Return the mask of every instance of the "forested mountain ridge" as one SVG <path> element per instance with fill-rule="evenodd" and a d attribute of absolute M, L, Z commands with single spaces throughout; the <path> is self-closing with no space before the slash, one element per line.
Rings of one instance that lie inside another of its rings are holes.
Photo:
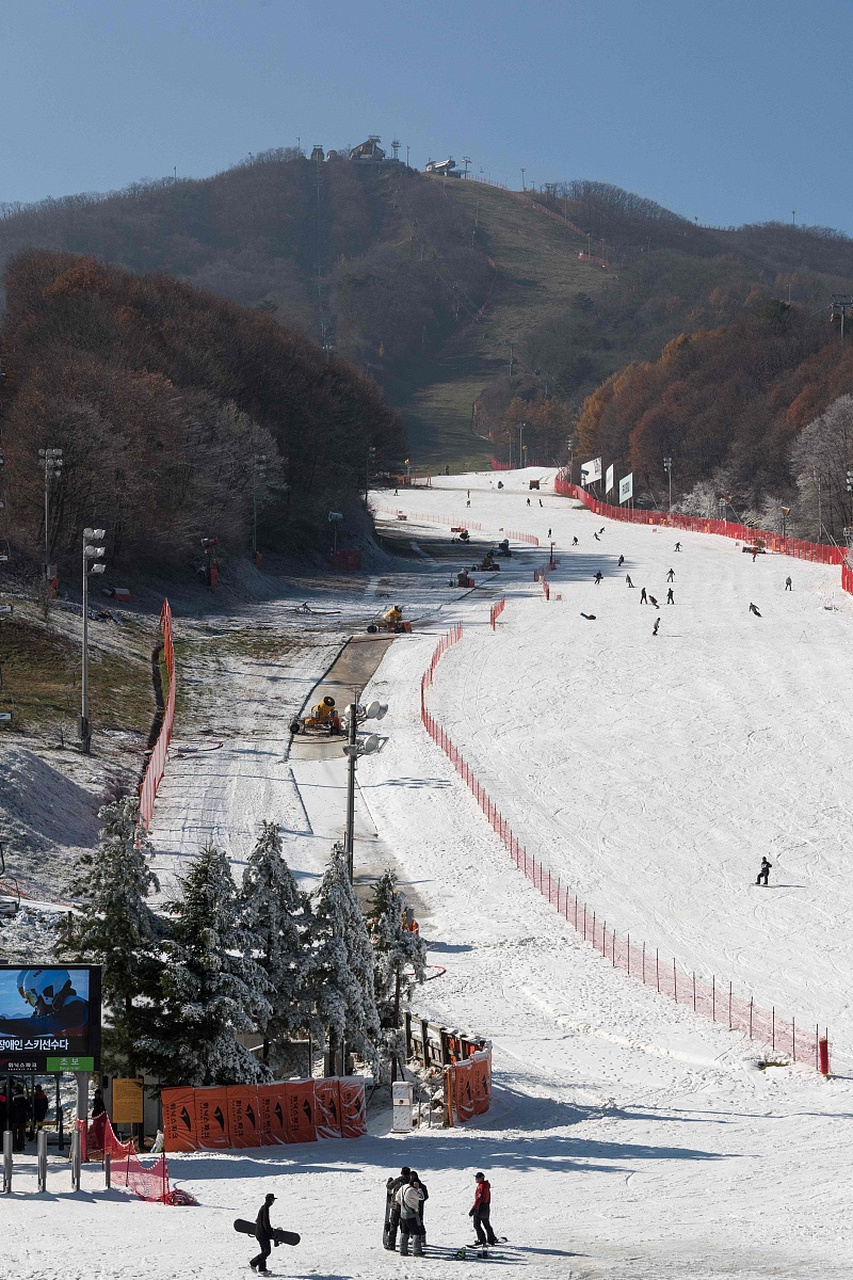
<path fill-rule="evenodd" d="M 710 229 L 607 183 L 571 182 L 520 193 L 476 182 L 425 176 L 398 163 L 360 164 L 338 154 L 317 160 L 284 150 L 266 153 L 206 180 L 145 183 L 106 197 L 71 197 L 29 208 L 0 209 L 0 259 L 30 243 L 120 262 L 135 272 L 161 270 L 267 312 L 353 362 L 386 391 L 405 417 L 412 460 L 429 465 L 486 465 L 492 453 L 506 461 L 524 439 L 528 461 L 563 461 L 569 435 L 591 453 L 619 446 L 612 460 L 652 482 L 657 448 L 684 455 L 679 484 L 700 474 L 711 456 L 745 476 L 756 465 L 755 483 L 791 484 L 786 451 L 808 408 L 818 414 L 829 402 L 830 388 L 850 389 L 845 374 L 814 378 L 815 362 L 833 370 L 840 352 L 828 313 L 832 294 L 853 292 L 853 240 L 829 229 L 772 224 Z M 607 389 L 634 365 L 675 369 L 670 343 L 692 335 L 692 396 L 675 398 L 682 418 L 692 416 L 690 405 L 711 402 L 720 367 L 697 357 L 707 335 L 730 330 L 745 376 L 721 398 L 737 405 L 736 416 L 718 411 L 713 432 L 692 422 L 665 431 L 618 420 L 622 399 Z M 760 371 L 781 361 L 787 377 L 772 385 Z M 753 424 L 768 421 L 768 451 L 758 448 Z"/>
<path fill-rule="evenodd" d="M 65 567 L 76 560 L 83 525 L 104 526 L 110 562 L 118 566 L 184 566 L 199 558 L 201 537 L 216 536 L 223 552 L 249 550 L 256 512 L 261 547 L 299 551 L 318 545 L 331 507 L 341 511 L 363 488 L 369 449 L 381 467 L 399 459 L 404 443 L 402 423 L 373 381 L 276 320 L 162 275 L 137 275 L 88 257 L 34 251 L 15 258 L 6 270 L 7 307 L 0 336 L 5 375 L 0 396 L 6 502 L 2 534 L 33 560 L 44 558 L 44 474 L 38 463 L 39 447 L 63 450 L 61 481 L 51 483 L 47 559 Z"/>

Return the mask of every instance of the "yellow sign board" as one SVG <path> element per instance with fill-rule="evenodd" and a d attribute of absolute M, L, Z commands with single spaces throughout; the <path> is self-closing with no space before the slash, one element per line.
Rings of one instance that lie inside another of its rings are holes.
<path fill-rule="evenodd" d="M 112 1081 L 112 1120 L 114 1124 L 139 1123 L 143 1122 L 143 1079 L 129 1078 L 117 1078 Z"/>

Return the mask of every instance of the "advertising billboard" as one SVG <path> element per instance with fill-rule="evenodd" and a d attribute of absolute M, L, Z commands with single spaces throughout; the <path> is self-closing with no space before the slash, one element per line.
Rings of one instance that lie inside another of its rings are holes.
<path fill-rule="evenodd" d="M 581 485 L 585 486 L 601 480 L 602 476 L 602 459 L 600 457 L 581 464 Z"/>
<path fill-rule="evenodd" d="M 633 497 L 633 473 L 630 473 L 619 481 L 619 502 L 622 503 Z"/>
<path fill-rule="evenodd" d="M 99 966 L 81 966 L 77 965 L 44 967 L 2 964 L 0 968 L 0 1071 L 35 1073 L 98 1071 L 100 1067 L 101 1003 L 101 971 Z"/>
<path fill-rule="evenodd" d="M 609 494 L 614 488 L 614 465 L 612 464 L 607 468 L 605 482 L 605 494 Z"/>

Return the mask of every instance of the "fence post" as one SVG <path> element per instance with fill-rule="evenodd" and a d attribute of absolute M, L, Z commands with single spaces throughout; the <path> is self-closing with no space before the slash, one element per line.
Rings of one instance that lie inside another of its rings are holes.
<path fill-rule="evenodd" d="M 658 994 L 660 991 L 660 983 L 659 960 L 659 952 L 656 947 L 655 961 L 656 967 L 656 983 Z"/>
<path fill-rule="evenodd" d="M 792 1014 L 792 1057 L 795 1062 L 797 1061 L 796 1050 L 796 1034 L 795 1019 Z"/>
<path fill-rule="evenodd" d="M 577 932 L 578 926 L 578 899 L 576 893 L 574 896 L 574 927 Z"/>
<path fill-rule="evenodd" d="M 37 1136 L 37 1187 L 39 1192 L 46 1192 L 47 1170 L 47 1131 L 44 1129 L 39 1129 Z"/>
<path fill-rule="evenodd" d="M 11 1130 L 5 1129 L 2 1135 L 3 1165 L 3 1194 L 11 1194 L 12 1189 L 13 1167 L 13 1135 Z"/>
<path fill-rule="evenodd" d="M 104 1152 L 103 1170 L 104 1169 L 105 1186 L 106 1190 L 111 1188 L 111 1152 Z"/>
<path fill-rule="evenodd" d="M 825 1028 L 824 1037 L 818 1039 L 818 1063 L 820 1073 L 825 1076 L 829 1076 L 830 1072 L 829 1057 L 828 1032 Z"/>
<path fill-rule="evenodd" d="M 642 978 L 644 986 L 646 982 L 645 972 L 646 966 L 646 944 L 643 940 L 642 947 Z"/>
<path fill-rule="evenodd" d="M 771 1028 L 772 1032 L 771 1039 L 771 1043 L 774 1050 L 775 1050 L 775 1006 L 776 1005 L 772 1006 L 771 1023 Z"/>
<path fill-rule="evenodd" d="M 627 972 L 629 977 L 631 972 L 630 962 L 631 958 L 630 949 L 630 933 L 628 933 L 627 938 Z"/>
<path fill-rule="evenodd" d="M 81 1182 L 81 1136 L 79 1127 L 75 1124 L 71 1136 L 71 1145 L 70 1154 L 72 1191 L 79 1191 Z"/>
<path fill-rule="evenodd" d="M 613 930 L 612 937 L 612 967 L 616 967 L 616 932 L 617 931 Z"/>
<path fill-rule="evenodd" d="M 695 969 L 692 973 L 693 1002 L 693 1009 L 696 1013 L 696 980 Z"/>
<path fill-rule="evenodd" d="M 712 974 L 712 1021 L 716 1021 L 715 1013 L 716 1011 L 716 1000 L 715 979 L 715 975 Z"/>
<path fill-rule="evenodd" d="M 749 1036 L 752 1041 L 753 1038 L 753 998 L 751 995 L 749 1006 Z"/>
<path fill-rule="evenodd" d="M 732 1030 L 732 983 L 730 979 L 729 986 L 728 1009 L 728 1029 Z"/>
<path fill-rule="evenodd" d="M 596 949 L 596 913 L 597 912 L 593 911 L 592 930 L 592 943 L 593 949 Z"/>
<path fill-rule="evenodd" d="M 673 958 L 673 971 L 674 993 L 674 999 L 676 1003 L 678 1001 L 677 992 L 677 976 L 676 961 L 674 956 Z"/>
<path fill-rule="evenodd" d="M 586 905 L 584 902 L 583 911 L 583 937 L 585 941 L 587 937 L 587 910 Z"/>

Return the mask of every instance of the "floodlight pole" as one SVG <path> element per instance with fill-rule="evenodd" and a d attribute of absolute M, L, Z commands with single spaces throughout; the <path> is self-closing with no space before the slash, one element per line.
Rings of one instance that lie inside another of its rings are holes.
<path fill-rule="evenodd" d="M 672 509 L 672 456 L 668 456 L 664 458 L 663 464 L 668 476 L 668 488 L 669 492 L 668 497 L 668 512 L 671 513 Z"/>
<path fill-rule="evenodd" d="M 348 754 L 347 796 L 345 837 L 344 848 L 347 861 L 348 876 L 351 884 L 354 878 L 354 822 L 355 800 L 355 776 L 357 756 L 357 694 L 354 701 L 348 708 L 348 744 L 351 748 Z"/>
<path fill-rule="evenodd" d="M 88 652 L 88 581 L 90 574 L 102 574 L 105 570 L 105 565 L 98 562 L 105 552 L 105 548 L 94 544 L 94 540 L 105 537 L 105 529 L 85 528 L 82 537 L 82 597 L 83 611 L 81 712 L 79 723 L 79 736 L 83 753 L 89 754 L 91 747 L 91 727 L 89 717 Z"/>

